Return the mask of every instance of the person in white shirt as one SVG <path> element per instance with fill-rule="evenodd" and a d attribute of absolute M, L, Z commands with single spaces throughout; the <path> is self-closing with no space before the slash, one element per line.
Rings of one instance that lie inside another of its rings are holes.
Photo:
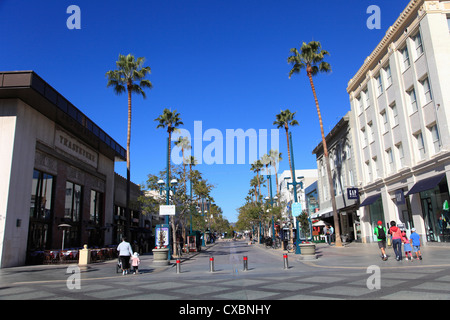
<path fill-rule="evenodd" d="M 129 270 L 130 266 L 130 258 L 133 253 L 130 243 L 127 242 L 125 237 L 122 237 L 122 242 L 118 245 L 117 250 L 119 253 L 119 257 L 121 261 L 122 265 L 123 275 L 127 274 Z"/>

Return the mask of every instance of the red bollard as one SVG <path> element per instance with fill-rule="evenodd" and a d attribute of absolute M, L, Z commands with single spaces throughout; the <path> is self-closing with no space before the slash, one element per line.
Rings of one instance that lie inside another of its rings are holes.
<path fill-rule="evenodd" d="M 248 257 L 246 256 L 243 257 L 244 269 L 242 270 L 247 271 L 248 271 Z"/>
<path fill-rule="evenodd" d="M 177 274 L 181 273 L 180 261 L 178 258 L 176 261 L 176 272 Z"/>
<path fill-rule="evenodd" d="M 288 263 L 288 256 L 287 254 L 283 254 L 284 265 L 284 269 L 288 269 L 289 268 Z"/>
<path fill-rule="evenodd" d="M 210 257 L 210 272 L 214 272 L 214 257 Z"/>

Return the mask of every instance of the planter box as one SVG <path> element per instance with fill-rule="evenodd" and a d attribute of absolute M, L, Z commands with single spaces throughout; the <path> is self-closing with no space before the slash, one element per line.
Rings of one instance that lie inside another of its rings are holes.
<path fill-rule="evenodd" d="M 169 252 L 169 249 L 167 248 L 164 248 L 160 249 L 154 249 L 152 250 L 153 254 L 153 265 L 158 266 L 165 266 L 169 264 L 168 256 Z"/>
<path fill-rule="evenodd" d="M 301 252 L 300 259 L 307 260 L 312 260 L 317 259 L 316 250 L 316 245 L 313 243 L 301 243 L 299 245 Z"/>

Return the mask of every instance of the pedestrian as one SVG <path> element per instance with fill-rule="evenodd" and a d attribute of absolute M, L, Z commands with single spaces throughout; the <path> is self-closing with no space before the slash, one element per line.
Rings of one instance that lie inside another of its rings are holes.
<path fill-rule="evenodd" d="M 334 229 L 332 225 L 330 225 L 329 228 L 329 241 L 328 243 L 330 246 L 333 239 Z"/>
<path fill-rule="evenodd" d="M 405 231 L 402 231 L 402 242 L 404 246 L 404 250 L 406 259 L 407 260 L 413 261 L 412 254 L 412 248 L 409 239 L 408 239 Z"/>
<path fill-rule="evenodd" d="M 411 230 L 410 243 L 412 244 L 414 253 L 415 253 L 417 261 L 418 259 L 422 260 L 421 249 L 420 251 L 421 242 L 419 234 L 417 233 L 415 228 L 412 228 Z"/>
<path fill-rule="evenodd" d="M 402 252 L 401 248 L 402 242 L 402 236 L 400 228 L 397 227 L 395 221 L 391 221 L 391 227 L 389 228 L 389 232 L 392 236 L 392 244 L 396 257 L 397 262 L 402 260 Z"/>
<path fill-rule="evenodd" d="M 324 231 L 325 239 L 326 243 L 331 244 L 330 237 L 330 225 L 327 224 L 324 228 L 323 231 Z"/>
<path fill-rule="evenodd" d="M 130 268 L 130 257 L 133 253 L 130 243 L 126 241 L 126 237 L 122 237 L 122 242 L 118 245 L 117 250 L 119 253 L 119 257 L 122 263 L 122 268 L 123 272 L 122 274 L 124 275 L 128 273 Z"/>
<path fill-rule="evenodd" d="M 133 268 L 133 272 L 134 274 L 138 274 L 138 266 L 140 265 L 140 261 L 139 254 L 136 252 L 134 252 L 133 256 L 131 258 L 131 264 Z"/>
<path fill-rule="evenodd" d="M 386 261 L 387 260 L 387 256 L 385 251 L 386 245 L 386 236 L 387 234 L 386 229 L 383 225 L 382 221 L 378 221 L 377 223 L 377 227 L 375 228 L 374 233 L 377 237 L 378 244 L 379 248 L 381 251 L 381 257 L 383 261 Z"/>

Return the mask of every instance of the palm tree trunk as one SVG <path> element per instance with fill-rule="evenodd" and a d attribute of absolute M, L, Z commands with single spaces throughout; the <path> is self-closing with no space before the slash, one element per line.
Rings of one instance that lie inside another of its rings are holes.
<path fill-rule="evenodd" d="M 126 222 L 126 235 L 129 241 L 131 241 L 131 217 L 129 205 L 130 203 L 130 183 L 131 185 L 130 176 L 130 152 L 131 130 L 132 104 L 131 99 L 131 84 L 129 81 L 127 88 L 128 94 L 128 115 L 127 138 L 127 171 L 126 194 L 126 206 L 125 210 Z"/>
<path fill-rule="evenodd" d="M 337 212 L 337 208 L 335 196 L 334 191 L 334 187 L 332 179 L 331 169 L 326 141 L 324 132 L 322 119 L 318 101 L 313 81 L 311 72 L 307 71 L 308 78 L 309 78 L 314 97 L 321 129 L 322 140 L 324 151 L 325 163 L 326 161 L 327 174 L 331 199 L 333 212 L 335 235 L 336 239 L 335 240 L 335 245 L 340 247 L 342 244 L 340 236 L 340 223 L 339 218 Z"/>
<path fill-rule="evenodd" d="M 291 174 L 292 179 L 294 179 L 294 174 L 292 168 L 290 152 L 289 136 L 288 129 L 288 128 L 289 127 L 285 126 L 287 142 L 288 156 L 289 163 Z M 294 180 L 291 181 L 294 182 Z"/>

